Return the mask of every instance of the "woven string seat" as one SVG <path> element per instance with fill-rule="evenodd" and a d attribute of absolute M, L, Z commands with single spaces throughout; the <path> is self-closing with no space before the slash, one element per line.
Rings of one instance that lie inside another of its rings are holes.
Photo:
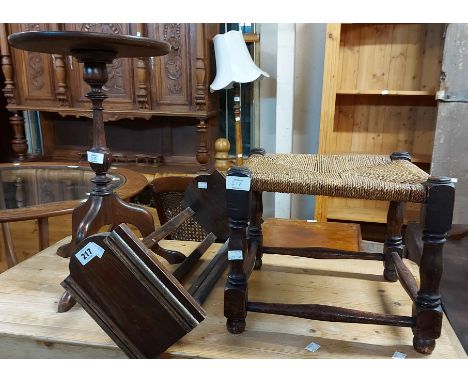
<path fill-rule="evenodd" d="M 378 155 L 361 155 L 357 154 L 343 155 L 285 154 L 269 154 L 265 155 L 253 154 L 244 163 L 252 172 L 252 190 L 259 191 L 315 195 L 389 201 L 414 202 L 420 203 L 426 200 L 426 191 L 422 183 L 426 181 L 429 175 L 407 160 L 402 159 L 392 160 L 390 156 Z"/>

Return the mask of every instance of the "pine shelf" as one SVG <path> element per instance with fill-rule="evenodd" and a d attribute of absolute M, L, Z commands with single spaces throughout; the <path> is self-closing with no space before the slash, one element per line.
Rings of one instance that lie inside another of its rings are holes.
<path fill-rule="evenodd" d="M 387 214 L 389 202 L 358 200 L 352 200 L 340 198 L 335 198 L 334 203 L 329 203 L 327 214 L 327 218 L 332 220 L 351 221 L 356 221 L 374 223 L 386 223 Z M 404 220 L 404 224 L 411 222 L 418 222 L 420 214 L 420 204 L 408 203 L 405 205 Z"/>
<path fill-rule="evenodd" d="M 337 95 L 370 95 L 393 96 L 416 96 L 433 97 L 435 100 L 435 92 L 431 91 L 407 90 L 388 90 L 384 89 L 380 90 L 364 89 L 341 89 L 336 92 Z"/>
<path fill-rule="evenodd" d="M 437 113 L 436 93 L 440 88 L 440 76 L 444 42 L 445 24 L 392 23 L 388 24 L 328 24 L 326 36 L 319 149 L 319 154 L 371 154 L 388 155 L 396 151 L 408 151 L 412 156 L 412 161 L 427 171 L 431 161 Z M 385 223 L 388 203 L 359 200 L 345 200 L 329 197 L 316 197 L 315 217 L 319 222 L 327 219 Z M 408 210 L 410 220 L 417 218 L 419 207 Z"/>

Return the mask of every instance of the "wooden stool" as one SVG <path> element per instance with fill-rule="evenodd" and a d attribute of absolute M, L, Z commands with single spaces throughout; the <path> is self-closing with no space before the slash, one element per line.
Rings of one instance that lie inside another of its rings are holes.
<path fill-rule="evenodd" d="M 266 155 L 262 149 L 254 149 L 243 167 L 234 167 L 229 170 L 226 178 L 227 200 L 230 234 L 228 257 L 230 266 L 225 292 L 225 315 L 230 333 L 240 333 L 245 330 L 247 311 L 292 316 L 324 321 L 347 322 L 411 327 L 413 331 L 413 346 L 419 353 L 430 354 L 435 346 L 435 339 L 440 336 L 443 315 L 439 287 L 442 271 L 442 249 L 452 222 L 454 195 L 454 186 L 449 177 L 431 177 L 411 163 L 409 153 L 394 153 L 390 156 L 372 155 L 324 155 L 278 154 Z M 261 268 L 263 253 L 271 253 L 323 259 L 347 259 L 378 260 L 383 262 L 385 280 L 393 282 L 399 280 L 414 303 L 412 316 L 399 316 L 374 313 L 324 305 L 311 304 L 301 305 L 254 302 L 248 301 L 248 280 L 252 270 Z M 308 246 L 300 248 L 263 246 L 262 217 L 262 191 L 306 194 L 390 201 L 387 219 L 387 232 L 383 253 L 356 252 L 316 246 Z M 420 267 L 420 288 L 402 260 L 404 247 L 401 232 L 404 202 L 421 203 L 424 247 Z"/>

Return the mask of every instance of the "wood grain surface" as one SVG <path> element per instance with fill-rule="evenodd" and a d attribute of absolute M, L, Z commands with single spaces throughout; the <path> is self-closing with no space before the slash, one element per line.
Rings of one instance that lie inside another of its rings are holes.
<path fill-rule="evenodd" d="M 412 334 L 409 328 L 386 327 L 373 325 L 321 322 L 289 317 L 249 313 L 246 331 L 239 336 L 227 332 L 223 315 L 223 292 L 225 280 L 223 275 L 204 304 L 208 317 L 202 324 L 170 348 L 162 357 L 193 358 L 391 358 L 395 351 L 403 352 L 410 358 L 467 358 L 445 316 L 441 336 L 432 355 L 425 357 L 412 349 Z M 0 358 L 12 357 L 49 358 L 58 357 L 81 358 L 109 358 L 124 357 L 123 353 L 79 305 L 63 315 L 55 312 L 62 289 L 59 284 L 68 274 L 68 260 L 55 256 L 56 247 L 65 242 L 67 238 L 0 275 Z M 388 283 L 383 280 L 381 262 L 373 261 L 303 259 L 289 256 L 265 255 L 262 270 L 253 272 L 250 279 L 249 292 L 251 300 L 282 303 L 308 303 L 327 304 L 388 314 L 407 315 L 411 314 L 411 301 L 398 283 Z M 162 246 L 188 254 L 197 246 L 196 242 L 163 241 Z M 185 285 L 190 285 L 221 244 L 213 244 L 194 272 L 188 276 Z M 321 349 L 312 353 L 304 348 L 312 342 L 319 344 Z M 417 267 L 413 262 L 404 261 L 413 274 L 417 275 Z"/>
<path fill-rule="evenodd" d="M 300 220 L 278 219 L 266 219 L 263 225 L 264 246 L 271 247 L 323 247 L 351 251 L 362 251 L 360 244 L 362 240 L 361 236 L 361 232 L 359 224 L 348 224 L 328 222 L 308 222 Z"/>

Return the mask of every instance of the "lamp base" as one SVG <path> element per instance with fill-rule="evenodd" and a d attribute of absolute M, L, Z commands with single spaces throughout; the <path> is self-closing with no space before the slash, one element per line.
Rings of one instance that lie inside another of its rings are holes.
<path fill-rule="evenodd" d="M 224 172 L 228 170 L 234 163 L 235 158 L 229 157 L 230 144 L 229 140 L 225 138 L 218 138 L 215 142 L 214 147 L 215 145 L 215 166 L 216 170 Z"/>

